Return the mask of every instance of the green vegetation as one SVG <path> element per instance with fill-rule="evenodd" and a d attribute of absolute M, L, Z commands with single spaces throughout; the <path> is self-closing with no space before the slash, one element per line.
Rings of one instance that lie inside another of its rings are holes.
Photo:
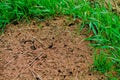
<path fill-rule="evenodd" d="M 106 9 L 103 4 L 101 4 L 98 2 L 91 3 L 90 0 L 89 1 L 87 0 L 0 0 L 0 28 L 1 32 L 3 32 L 6 24 L 16 21 L 26 20 L 30 20 L 32 18 L 36 18 L 39 20 L 41 20 L 45 18 L 46 17 L 60 15 L 66 15 L 73 16 L 73 18 L 81 18 L 82 20 L 82 25 L 80 26 L 80 30 L 87 25 L 89 25 L 89 29 L 93 31 L 94 35 L 92 37 L 85 39 L 87 40 L 94 41 L 94 43 L 90 45 L 93 46 L 95 49 L 94 55 L 95 53 L 94 60 L 94 69 L 103 73 L 110 79 L 108 80 L 118 80 L 120 75 L 120 44 L 119 46 L 120 38 L 120 16 L 112 12 L 111 6 L 110 5 L 109 9 Z"/>

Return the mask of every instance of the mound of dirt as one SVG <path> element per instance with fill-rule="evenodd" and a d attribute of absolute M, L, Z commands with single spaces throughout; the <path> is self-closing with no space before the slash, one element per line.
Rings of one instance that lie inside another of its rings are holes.
<path fill-rule="evenodd" d="M 87 35 L 87 29 L 83 29 L 83 31 L 79 34 L 81 35 L 77 35 L 77 29 L 81 22 L 79 19 L 75 20 L 73 20 L 67 17 L 54 17 L 56 18 L 44 21 L 38 23 L 34 21 L 29 24 L 24 23 L 20 23 L 16 25 L 14 24 L 8 24 L 4 34 L 0 37 L 0 80 L 104 80 L 103 76 L 99 74 L 91 72 L 90 68 L 93 62 L 92 59 L 92 51 L 90 47 L 88 46 L 89 42 L 83 40 L 91 34 Z"/>

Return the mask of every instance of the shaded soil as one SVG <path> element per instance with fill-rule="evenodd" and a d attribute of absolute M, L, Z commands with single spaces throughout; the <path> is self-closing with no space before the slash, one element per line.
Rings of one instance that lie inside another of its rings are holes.
<path fill-rule="evenodd" d="M 78 35 L 79 34 L 77 30 L 77 29 L 81 22 L 79 19 L 73 20 L 67 17 L 56 17 L 53 19 L 51 19 L 44 21 L 38 23 L 38 22 L 33 21 L 29 24 L 24 23 L 12 24 L 7 25 L 7 27 L 4 34 L 0 37 L 0 80 L 104 80 L 104 78 L 102 75 L 95 73 L 90 70 L 93 62 L 92 59 L 92 49 L 88 46 L 89 42 L 88 41 L 84 41 L 85 38 L 91 36 L 91 34 L 87 34 L 87 29 L 84 28 L 82 32 Z"/>

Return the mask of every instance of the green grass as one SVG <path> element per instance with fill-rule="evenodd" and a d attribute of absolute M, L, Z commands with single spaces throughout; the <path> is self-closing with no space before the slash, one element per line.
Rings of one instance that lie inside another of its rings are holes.
<path fill-rule="evenodd" d="M 92 37 L 85 39 L 87 40 L 94 41 L 94 43 L 90 45 L 94 47 L 94 63 L 93 65 L 95 70 L 99 71 L 103 73 L 107 76 L 109 80 L 118 80 L 120 75 L 120 44 L 119 46 L 120 40 L 120 16 L 112 12 L 111 5 L 109 9 L 106 9 L 103 5 L 98 2 L 91 3 L 87 0 L 0 0 L 0 31 L 3 32 L 4 32 L 5 26 L 7 24 L 16 21 L 29 20 L 33 18 L 40 20 L 47 18 L 45 17 L 60 15 L 64 15 L 73 16 L 73 18 L 81 18 L 82 20 L 82 24 L 80 27 L 80 29 L 87 26 L 84 25 L 89 25 L 89 30 L 92 30 L 94 34 Z M 115 75 L 111 73 L 116 72 L 116 75 Z M 97 52 L 100 51 L 99 53 Z"/>

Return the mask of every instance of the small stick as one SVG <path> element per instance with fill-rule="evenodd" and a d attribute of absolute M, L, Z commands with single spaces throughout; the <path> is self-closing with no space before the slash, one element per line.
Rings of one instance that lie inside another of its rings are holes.
<path fill-rule="evenodd" d="M 30 70 L 32 74 L 36 80 L 41 80 L 41 77 L 34 71 Z"/>
<path fill-rule="evenodd" d="M 23 72 L 25 72 L 26 69 L 27 70 L 28 69 L 33 65 L 36 60 L 37 59 L 44 53 L 40 53 L 36 58 L 35 57 L 31 63 L 29 63 L 29 64 L 25 69 L 25 70 L 23 71 L 22 70 L 14 80 L 18 80 L 17 79 Z M 38 78 L 38 80 L 39 80 L 39 79 Z"/>
<path fill-rule="evenodd" d="M 30 68 L 33 64 L 43 53 L 40 54 L 36 57 L 35 57 L 31 63 L 29 63 Z"/>

